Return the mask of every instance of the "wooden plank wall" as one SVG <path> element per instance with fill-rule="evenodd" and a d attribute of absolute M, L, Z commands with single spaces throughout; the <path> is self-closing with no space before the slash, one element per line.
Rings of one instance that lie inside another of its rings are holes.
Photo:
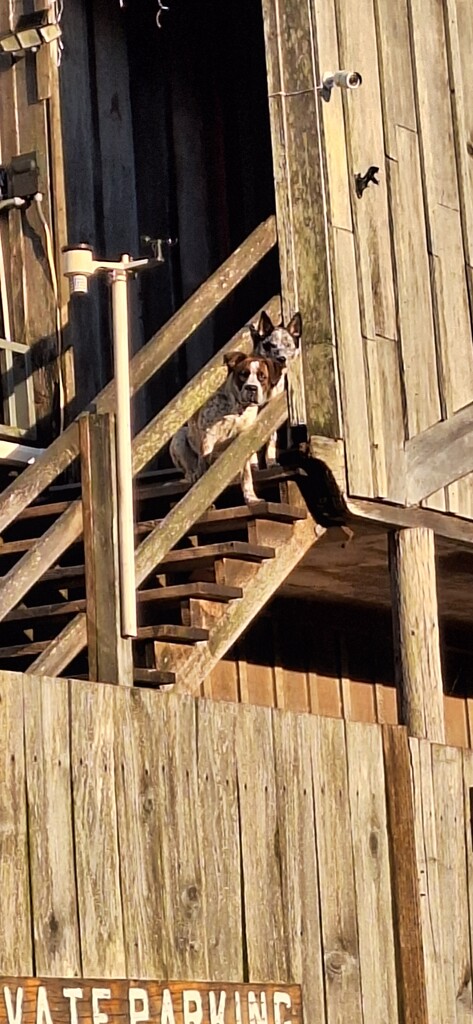
<path fill-rule="evenodd" d="M 381 726 L 168 696 L 67 680 L 44 679 L 4 673 L 0 677 L 0 918 L 2 974 L 292 982 L 302 984 L 305 1019 L 322 1023 L 421 1020 L 398 1011 L 393 913 L 398 897 L 391 889 L 393 851 L 388 822 L 386 747 Z M 410 812 L 406 825 L 416 846 L 421 906 L 419 948 L 424 944 L 429 1022 L 471 1019 L 471 939 L 468 902 L 473 865 L 470 796 L 473 774 L 473 753 L 411 741 L 414 818 Z"/>
<path fill-rule="evenodd" d="M 315 62 L 319 75 L 342 68 L 360 71 L 364 84 L 354 93 L 334 88 L 329 104 L 319 100 L 332 262 L 338 362 L 349 493 L 403 502 L 405 494 L 401 453 L 404 441 L 473 401 L 473 352 L 470 296 L 473 264 L 473 171 L 470 115 L 473 83 L 470 59 L 473 31 L 470 7 L 461 0 L 399 0 L 361 0 L 356 5 L 345 0 L 294 0 L 290 8 L 309 10 Z M 429 499 L 425 504 L 471 518 L 473 511 L 473 479 L 468 477 Z M 355 193 L 355 174 L 364 174 L 371 165 L 379 167 L 379 187 L 370 185 L 360 200 Z M 283 63 L 300 44 L 296 32 L 280 38 Z M 291 82 L 291 90 L 305 89 L 303 72 Z M 314 165 L 320 148 L 315 133 L 313 145 Z M 275 155 L 281 146 L 275 126 Z"/>
<path fill-rule="evenodd" d="M 254 659 L 249 660 L 243 645 L 238 645 L 232 656 L 220 661 L 203 685 L 202 695 L 213 700 L 255 705 L 372 724 L 395 725 L 400 723 L 395 686 L 385 682 L 381 674 L 379 682 L 360 680 L 351 667 L 343 640 L 338 651 L 329 638 L 326 643 L 326 665 L 320 672 L 306 667 L 292 668 L 260 664 Z M 473 699 L 444 695 L 444 708 L 446 739 L 451 746 L 473 749 Z"/>

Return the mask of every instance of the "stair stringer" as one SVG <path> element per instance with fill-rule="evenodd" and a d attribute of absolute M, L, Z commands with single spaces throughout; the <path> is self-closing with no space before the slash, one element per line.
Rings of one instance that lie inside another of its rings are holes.
<path fill-rule="evenodd" d="M 225 608 L 225 612 L 210 629 L 209 639 L 189 651 L 187 657 L 183 658 L 181 653 L 175 665 L 169 665 L 170 669 L 175 672 L 176 681 L 172 689 L 178 694 L 197 694 L 204 681 L 215 666 L 226 654 L 296 567 L 310 548 L 327 532 L 310 517 L 293 525 L 291 537 L 277 549 L 274 558 L 266 560 L 259 565 L 244 591 L 243 597 L 233 601 Z"/>

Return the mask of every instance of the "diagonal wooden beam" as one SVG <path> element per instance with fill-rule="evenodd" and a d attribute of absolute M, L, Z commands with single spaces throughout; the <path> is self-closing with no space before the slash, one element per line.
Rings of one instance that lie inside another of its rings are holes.
<path fill-rule="evenodd" d="M 134 356 L 130 365 L 131 391 L 132 396 L 156 373 L 172 354 L 176 351 L 276 244 L 276 223 L 273 215 L 262 223 L 207 281 L 193 294 L 167 323 Z M 0 496 L 0 533 L 62 472 L 73 462 L 79 452 L 78 424 L 76 420 L 49 447 L 37 462 L 25 470 Z M 92 404 L 97 412 L 113 411 L 115 404 L 115 384 L 112 380 L 99 394 Z"/>
<path fill-rule="evenodd" d="M 407 505 L 415 505 L 437 491 L 460 479 L 473 471 L 473 402 L 443 421 L 436 424 L 406 442 L 405 449 L 407 485 Z"/>
<path fill-rule="evenodd" d="M 307 552 L 320 538 L 326 531 L 310 517 L 294 524 L 290 539 L 279 547 L 274 558 L 263 562 L 257 570 L 246 590 L 243 597 L 230 603 L 224 614 L 213 627 L 208 641 L 197 646 L 191 650 L 187 659 L 179 661 L 176 683 L 173 689 L 176 693 L 196 694 L 202 683 L 215 666 L 233 645 L 298 564 Z"/>

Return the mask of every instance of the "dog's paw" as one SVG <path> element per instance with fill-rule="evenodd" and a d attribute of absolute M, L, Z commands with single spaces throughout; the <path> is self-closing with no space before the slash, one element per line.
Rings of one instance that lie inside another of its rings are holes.
<path fill-rule="evenodd" d="M 257 505 L 261 503 L 261 498 L 260 500 L 254 492 L 248 494 L 244 494 L 244 501 L 247 506 Z"/>

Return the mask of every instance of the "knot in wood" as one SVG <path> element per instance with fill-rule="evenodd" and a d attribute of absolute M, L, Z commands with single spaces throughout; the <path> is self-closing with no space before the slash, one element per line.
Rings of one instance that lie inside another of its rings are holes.
<path fill-rule="evenodd" d="M 326 955 L 325 959 L 325 963 L 327 974 L 330 978 L 338 978 L 347 973 L 351 970 L 354 962 L 354 958 L 350 954 L 343 950 L 334 950 Z"/>
<path fill-rule="evenodd" d="M 378 834 L 376 830 L 371 830 L 369 838 L 369 846 L 370 852 L 373 857 L 377 857 L 379 850 L 379 839 Z"/>
<path fill-rule="evenodd" d="M 182 895 L 182 899 L 187 911 L 194 912 L 200 905 L 200 892 L 198 888 L 195 884 L 191 884 L 184 889 Z"/>

